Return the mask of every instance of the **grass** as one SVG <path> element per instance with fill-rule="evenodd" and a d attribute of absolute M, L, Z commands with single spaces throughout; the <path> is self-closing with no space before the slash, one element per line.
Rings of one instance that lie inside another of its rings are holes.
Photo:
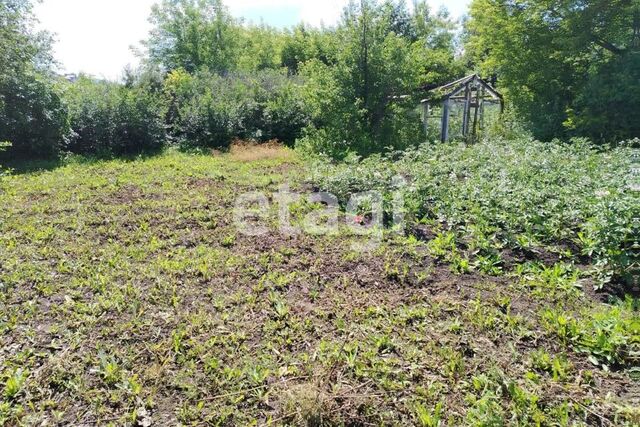
<path fill-rule="evenodd" d="M 237 141 L 231 145 L 229 152 L 231 161 L 242 162 L 251 162 L 267 160 L 293 161 L 295 156 L 294 151 L 283 149 L 279 143 L 275 142 L 262 143 L 260 144 L 248 142 Z"/>
<path fill-rule="evenodd" d="M 476 264 L 445 230 L 430 240 L 389 234 L 381 246 L 369 253 L 353 252 L 354 236 L 345 232 L 332 236 L 270 234 L 253 238 L 238 233 L 233 222 L 233 207 L 238 194 L 256 190 L 274 194 L 283 183 L 302 191 L 307 168 L 291 151 L 270 148 L 267 153 L 234 153 L 212 156 L 172 153 L 132 162 L 114 161 L 67 165 L 54 170 L 7 177 L 1 183 L 0 250 L 0 425 L 64 424 L 81 425 L 478 425 L 634 425 L 639 415 L 632 405 L 629 350 L 635 326 L 631 301 L 608 305 L 578 288 L 582 276 L 575 265 L 561 261 L 548 265 L 530 260 L 502 270 L 490 258 Z M 316 207 L 301 202 L 290 209 L 296 221 Z"/>

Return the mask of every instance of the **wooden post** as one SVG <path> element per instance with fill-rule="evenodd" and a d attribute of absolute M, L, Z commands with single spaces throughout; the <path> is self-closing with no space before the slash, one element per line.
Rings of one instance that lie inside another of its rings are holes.
<path fill-rule="evenodd" d="M 482 97 L 480 108 L 480 130 L 484 131 L 485 129 L 485 101 L 484 96 Z"/>
<path fill-rule="evenodd" d="M 467 112 L 468 106 L 468 98 L 469 88 L 467 84 L 465 87 L 465 93 L 464 97 L 465 99 L 463 109 L 463 113 L 462 126 L 461 133 L 463 138 L 466 137 L 466 133 L 468 116 Z"/>
<path fill-rule="evenodd" d="M 478 123 L 478 117 L 480 109 L 480 104 L 484 96 L 484 87 L 480 86 L 476 89 L 476 100 L 474 114 L 474 118 L 472 131 L 472 135 L 474 142 L 477 135 Z"/>
<path fill-rule="evenodd" d="M 465 99 L 463 116 L 462 133 L 462 137 L 467 137 L 469 133 L 469 125 L 471 105 L 471 96 L 472 96 L 471 92 L 470 83 L 467 83 L 465 90 Z"/>
<path fill-rule="evenodd" d="M 442 123 L 441 142 L 447 142 L 449 138 L 449 128 L 450 100 L 446 99 L 443 104 Z"/>

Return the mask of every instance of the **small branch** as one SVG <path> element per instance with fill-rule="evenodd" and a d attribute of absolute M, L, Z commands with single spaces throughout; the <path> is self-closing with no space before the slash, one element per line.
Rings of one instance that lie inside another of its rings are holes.
<path fill-rule="evenodd" d="M 623 55 L 626 51 L 626 49 L 623 49 L 618 47 L 611 43 L 596 36 L 594 36 L 594 42 L 599 46 L 617 55 Z"/>

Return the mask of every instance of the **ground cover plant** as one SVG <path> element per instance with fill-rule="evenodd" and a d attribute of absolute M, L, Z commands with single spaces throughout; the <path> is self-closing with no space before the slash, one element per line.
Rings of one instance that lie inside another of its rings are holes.
<path fill-rule="evenodd" d="M 375 190 L 388 194 L 398 190 L 403 192 L 408 216 L 443 240 L 445 246 L 460 247 L 477 269 L 486 273 L 498 273 L 513 265 L 514 260 L 562 261 L 585 265 L 584 276 L 592 279 L 588 284 L 599 289 L 614 283 L 620 294 L 631 293 L 633 277 L 627 275 L 631 260 L 626 249 L 627 242 L 637 240 L 634 227 L 636 192 L 632 186 L 636 179 L 633 172 L 637 164 L 638 140 L 624 143 L 612 150 L 598 149 L 585 140 L 575 140 L 570 144 L 560 142 L 542 143 L 527 137 L 507 140 L 499 138 L 473 145 L 459 144 L 426 144 L 418 149 L 363 159 L 355 156 L 342 163 L 334 163 L 321 158 L 309 177 L 319 188 L 336 194 L 341 200 L 347 200 L 350 193 Z M 388 200 L 387 211 L 391 211 L 392 203 Z M 404 182 L 398 188 L 398 179 Z"/>
<path fill-rule="evenodd" d="M 373 252 L 353 252 L 351 244 L 359 238 L 346 231 L 330 236 L 268 234 L 257 238 L 239 234 L 233 222 L 233 207 L 238 193 L 252 191 L 275 193 L 282 183 L 299 190 L 308 189 L 308 167 L 293 151 L 272 147 L 254 151 L 238 148 L 225 155 L 190 155 L 171 152 L 150 159 L 70 164 L 52 171 L 10 176 L 1 181 L 0 200 L 0 331 L 1 423 L 11 425 L 53 423 L 84 425 L 502 425 L 634 425 L 638 415 L 632 405 L 633 384 L 629 375 L 634 325 L 631 299 L 608 305 L 576 286 L 584 275 L 571 259 L 515 260 L 511 269 L 466 255 L 471 249 L 441 225 L 425 223 L 436 234 L 428 240 L 415 233 L 401 237 L 391 232 Z M 289 208 L 295 222 L 320 207 L 302 200 Z M 452 147 L 446 150 L 452 160 L 484 148 Z M 626 163 L 617 153 L 608 160 Z"/>
<path fill-rule="evenodd" d="M 373 425 L 466 426 L 640 426 L 639 218 L 637 73 L 640 44 L 639 0 L 472 1 L 467 19 L 456 24 L 444 9 L 434 13 L 426 1 L 364 0 L 349 3 L 335 26 L 312 28 L 302 24 L 290 30 L 246 23 L 230 14 L 222 0 L 161 0 L 150 10 L 151 31 L 138 70 L 127 69 L 118 83 L 87 76 L 60 76 L 51 54 L 53 38 L 36 24 L 31 0 L 0 1 L 0 265 L 0 425 L 216 425 L 369 426 Z M 504 94 L 506 108 L 472 140 L 435 144 L 437 124 L 419 104 L 438 86 L 477 72 Z M 240 226 L 267 232 L 247 235 Z M 354 207 L 352 195 L 366 195 Z"/>

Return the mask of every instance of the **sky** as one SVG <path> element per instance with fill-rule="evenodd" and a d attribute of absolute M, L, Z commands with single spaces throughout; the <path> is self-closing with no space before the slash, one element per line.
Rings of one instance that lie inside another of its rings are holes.
<path fill-rule="evenodd" d="M 44 0 L 34 8 L 40 24 L 40 28 L 54 33 L 56 41 L 54 55 L 60 64 L 60 72 L 74 73 L 85 72 L 101 78 L 118 79 L 122 74 L 122 70 L 128 65 L 136 66 L 139 61 L 131 47 L 139 47 L 139 42 L 147 37 L 150 27 L 148 19 L 151 6 L 158 0 Z M 263 21 L 267 24 L 279 27 L 290 27 L 302 21 L 316 26 L 322 23 L 329 25 L 334 24 L 339 19 L 342 9 L 349 0 L 226 0 L 225 2 L 234 16 L 256 23 Z M 465 13 L 470 0 L 428 0 L 435 9 L 446 6 L 454 17 L 458 18 Z"/>

